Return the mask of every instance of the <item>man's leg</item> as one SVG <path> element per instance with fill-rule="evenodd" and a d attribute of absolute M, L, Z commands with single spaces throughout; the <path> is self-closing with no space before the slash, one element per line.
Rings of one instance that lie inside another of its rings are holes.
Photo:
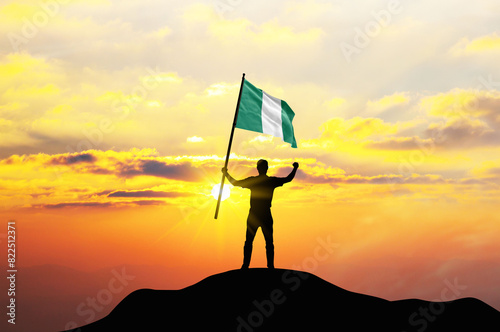
<path fill-rule="evenodd" d="M 275 268 L 274 267 L 274 255 L 273 232 L 273 220 L 270 211 L 268 216 L 266 216 L 265 220 L 262 225 L 262 231 L 265 239 L 266 245 L 266 249 L 267 267 L 271 269 Z"/>
<path fill-rule="evenodd" d="M 251 258 L 253 245 L 253 241 L 258 228 L 258 226 L 255 221 L 253 216 L 250 212 L 247 221 L 247 223 L 246 238 L 244 246 L 244 257 L 243 264 L 241 268 L 242 269 L 247 269 L 249 266 Z"/>

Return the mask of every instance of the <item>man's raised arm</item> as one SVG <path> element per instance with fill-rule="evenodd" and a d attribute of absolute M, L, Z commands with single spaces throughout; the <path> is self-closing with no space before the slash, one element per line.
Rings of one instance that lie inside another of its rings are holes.
<path fill-rule="evenodd" d="M 299 166 L 300 165 L 296 162 L 294 162 L 293 165 L 293 169 L 290 174 L 286 177 L 284 179 L 284 183 L 286 183 L 292 181 L 294 178 L 297 170 Z"/>
<path fill-rule="evenodd" d="M 226 167 L 225 167 L 220 171 L 226 176 L 230 183 L 234 186 L 238 186 L 238 182 L 240 181 L 234 179 L 228 172 Z"/>

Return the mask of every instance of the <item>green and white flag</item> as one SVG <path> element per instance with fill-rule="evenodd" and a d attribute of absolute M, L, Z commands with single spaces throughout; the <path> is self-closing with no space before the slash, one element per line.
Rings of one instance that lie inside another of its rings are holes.
<path fill-rule="evenodd" d="M 285 142 L 290 143 L 293 148 L 297 148 L 292 121 L 295 114 L 285 101 L 279 99 L 272 96 L 252 85 L 249 81 L 245 80 L 242 89 L 240 102 L 236 127 L 242 129 L 271 135 L 276 137 L 280 137 Z"/>

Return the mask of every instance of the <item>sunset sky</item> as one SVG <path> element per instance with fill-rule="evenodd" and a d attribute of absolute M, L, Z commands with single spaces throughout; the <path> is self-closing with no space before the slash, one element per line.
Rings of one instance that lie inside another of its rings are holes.
<path fill-rule="evenodd" d="M 410 298 L 438 299 L 447 279 L 466 286 L 460 297 L 473 296 L 500 310 L 500 218 L 498 214 L 500 187 L 500 2 L 493 0 L 465 1 L 285 1 L 193 1 L 133 0 L 3 1 L 0 7 L 0 121 L 0 217 L 4 244 L 8 220 L 15 219 L 18 230 L 18 266 L 23 267 L 52 264 L 87 272 L 125 264 L 174 268 L 181 275 L 196 266 L 196 279 L 241 266 L 249 190 L 231 187 L 231 196 L 221 204 L 219 219 L 213 220 L 216 202 L 210 191 L 220 180 L 242 72 L 252 84 L 287 102 L 295 112 L 294 126 L 298 149 L 277 138 L 236 129 L 228 171 L 237 179 L 256 174 L 255 164 L 260 157 L 270 161 L 269 175 L 287 176 L 295 161 L 301 165 L 294 181 L 275 191 L 274 207 L 276 267 L 307 270 L 343 288 L 389 299 Z M 264 239 L 258 231 L 251 267 L 265 267 Z"/>

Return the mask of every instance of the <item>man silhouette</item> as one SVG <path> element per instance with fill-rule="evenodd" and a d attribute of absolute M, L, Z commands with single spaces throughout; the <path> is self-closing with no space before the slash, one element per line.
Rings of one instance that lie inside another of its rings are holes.
<path fill-rule="evenodd" d="M 222 173 L 225 175 L 232 185 L 250 189 L 251 190 L 250 203 L 250 208 L 247 223 L 246 238 L 244 246 L 244 257 L 242 269 L 246 269 L 249 267 L 252 251 L 254 237 L 259 227 L 261 227 L 266 243 L 266 248 L 267 268 L 274 269 L 273 221 L 272 215 L 270 210 L 274 189 L 288 182 L 292 181 L 299 166 L 297 162 L 293 162 L 293 169 L 287 177 L 271 177 L 267 176 L 268 164 L 266 160 L 261 159 L 257 163 L 257 168 L 259 175 L 240 180 L 236 180 L 228 173 L 227 168 L 222 168 Z"/>

